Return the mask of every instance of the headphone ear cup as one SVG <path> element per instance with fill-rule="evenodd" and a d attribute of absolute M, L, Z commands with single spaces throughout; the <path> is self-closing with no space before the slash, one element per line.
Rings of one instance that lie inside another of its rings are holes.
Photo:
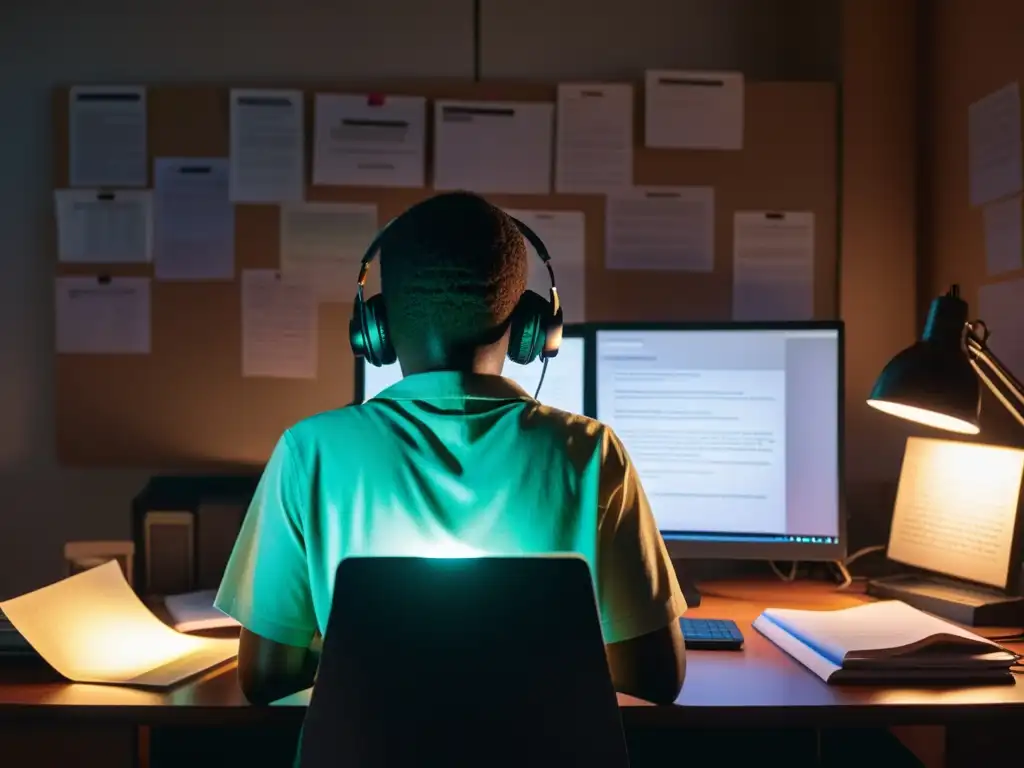
<path fill-rule="evenodd" d="M 507 355 L 509 360 L 520 365 L 526 365 L 534 361 L 544 346 L 544 318 L 552 313 L 549 302 L 535 292 L 528 290 L 523 293 L 511 316 L 508 351 Z"/>
<path fill-rule="evenodd" d="M 376 366 L 390 365 L 396 361 L 397 355 L 391 343 L 387 320 L 387 314 L 382 294 L 376 294 L 366 301 L 364 307 L 366 348 L 367 352 L 366 357 L 369 362 Z"/>

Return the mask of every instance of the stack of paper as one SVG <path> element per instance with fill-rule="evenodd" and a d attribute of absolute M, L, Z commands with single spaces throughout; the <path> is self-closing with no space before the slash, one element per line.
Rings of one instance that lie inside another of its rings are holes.
<path fill-rule="evenodd" d="M 755 629 L 828 683 L 913 681 L 922 683 L 1011 681 L 1010 669 L 1018 657 L 992 641 L 898 601 L 883 601 L 836 611 L 766 609 L 753 624 Z"/>
<path fill-rule="evenodd" d="M 201 590 L 201 591 L 169 596 L 164 599 L 164 605 L 174 627 L 177 631 L 186 633 L 227 628 L 239 627 L 238 622 L 213 606 L 216 590 Z"/>
<path fill-rule="evenodd" d="M 238 640 L 201 638 L 182 634 L 163 623 L 147 609 L 130 588 L 116 560 L 19 597 L 0 603 L 0 608 L 14 627 L 43 659 L 62 675 L 74 682 L 118 684 L 155 688 L 167 688 L 234 658 L 238 649 Z"/>

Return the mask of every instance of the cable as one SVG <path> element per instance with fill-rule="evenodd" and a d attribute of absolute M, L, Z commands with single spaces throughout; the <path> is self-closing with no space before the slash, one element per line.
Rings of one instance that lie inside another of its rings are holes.
<path fill-rule="evenodd" d="M 791 582 L 795 581 L 799 564 L 797 560 L 792 562 L 790 572 L 787 574 L 782 571 L 774 561 L 768 561 L 769 566 L 777 577 L 784 582 Z"/>
<path fill-rule="evenodd" d="M 862 557 L 875 552 L 884 551 L 887 547 L 887 545 L 873 545 L 859 549 L 852 554 L 847 556 L 843 563 L 844 566 L 848 566 Z"/>
<path fill-rule="evenodd" d="M 843 580 L 841 584 L 838 585 L 837 590 L 843 590 L 847 588 L 852 584 L 854 580 L 845 563 L 841 561 L 832 561 L 833 565 L 839 573 Z"/>
<path fill-rule="evenodd" d="M 539 399 L 539 393 L 543 384 L 549 360 L 546 357 L 543 361 L 542 371 L 534 396 L 533 396 L 535 400 Z"/>

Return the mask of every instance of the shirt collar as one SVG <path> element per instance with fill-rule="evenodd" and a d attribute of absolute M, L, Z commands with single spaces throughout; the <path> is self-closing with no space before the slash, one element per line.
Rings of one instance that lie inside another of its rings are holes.
<path fill-rule="evenodd" d="M 449 399 L 510 400 L 531 399 L 533 398 L 514 382 L 501 376 L 451 371 L 436 371 L 411 375 L 405 377 L 378 394 L 375 399 L 404 400 L 442 400 Z"/>

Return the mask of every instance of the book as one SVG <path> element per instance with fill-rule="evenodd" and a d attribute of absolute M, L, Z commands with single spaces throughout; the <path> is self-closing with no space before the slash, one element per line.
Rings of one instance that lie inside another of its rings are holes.
<path fill-rule="evenodd" d="M 239 627 L 238 622 L 213 606 L 216 590 L 203 590 L 193 592 L 169 596 L 164 599 L 164 606 L 175 630 L 185 633 Z"/>
<path fill-rule="evenodd" d="M 1019 657 L 992 641 L 898 601 L 881 601 L 839 610 L 824 611 L 781 609 L 766 609 L 752 624 L 758 632 L 828 683 L 903 682 L 930 683 L 1012 681 L 1011 668 Z"/>

